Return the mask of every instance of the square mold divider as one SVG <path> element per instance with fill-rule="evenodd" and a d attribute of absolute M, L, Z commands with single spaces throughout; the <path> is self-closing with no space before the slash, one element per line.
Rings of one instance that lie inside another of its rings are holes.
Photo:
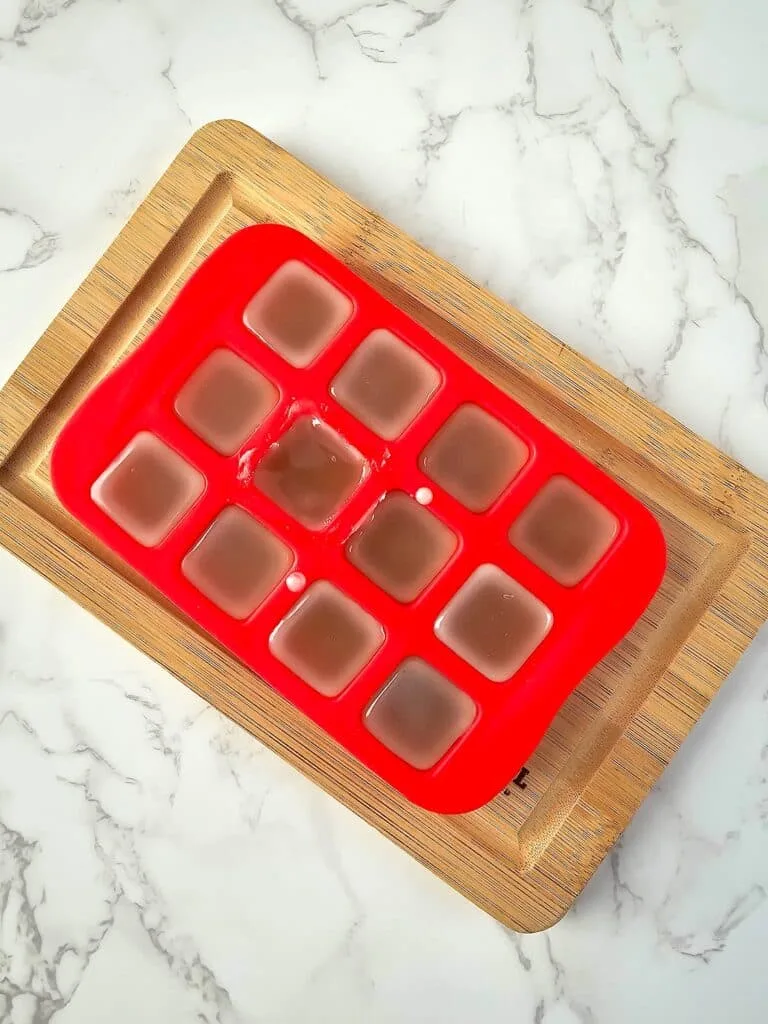
<path fill-rule="evenodd" d="M 550 925 L 567 910 L 765 619 L 768 602 L 768 489 L 763 482 L 418 245 L 257 133 L 232 121 L 209 124 L 193 137 L 0 393 L 0 540 L 7 547 L 476 903 L 510 927 L 530 932 Z M 526 775 L 477 812 L 458 816 L 435 815 L 417 808 L 364 768 L 293 707 L 200 631 L 63 509 L 51 489 L 50 452 L 60 429 L 86 394 L 147 335 L 204 257 L 239 228 L 269 220 L 289 224 L 316 240 L 644 501 L 663 526 L 669 561 L 660 590 L 637 624 L 570 696 L 526 763 Z"/>

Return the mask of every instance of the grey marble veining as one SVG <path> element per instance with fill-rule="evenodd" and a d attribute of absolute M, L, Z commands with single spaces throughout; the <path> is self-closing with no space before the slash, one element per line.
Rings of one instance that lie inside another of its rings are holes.
<path fill-rule="evenodd" d="M 195 127 L 215 117 L 238 117 L 267 134 L 763 476 L 768 475 L 768 71 L 768 7 L 756 0 L 397 0 L 6 0 L 0 4 L 0 378 L 11 372 Z M 9 556 L 0 553 L 0 1020 L 9 1024 L 339 1022 L 644 1024 L 648 1021 L 763 1024 L 768 991 L 764 967 L 768 915 L 768 631 L 761 634 L 567 919 L 544 936 L 512 935 L 456 895 Z"/>

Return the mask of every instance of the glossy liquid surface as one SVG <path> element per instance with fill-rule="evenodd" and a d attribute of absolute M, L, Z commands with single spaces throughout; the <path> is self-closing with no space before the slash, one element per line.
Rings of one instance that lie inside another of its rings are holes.
<path fill-rule="evenodd" d="M 291 566 L 293 559 L 292 552 L 280 539 L 243 509 L 230 505 L 220 513 L 182 562 L 182 571 L 188 580 L 210 600 L 233 618 L 243 619 L 249 616 L 275 587 Z"/>
<path fill-rule="evenodd" d="M 389 331 L 382 329 L 373 332 L 360 344 L 341 369 L 331 384 L 331 393 L 337 401 L 379 436 L 390 441 L 399 436 L 422 410 L 439 386 L 440 375 L 437 369 L 412 348 Z"/>
<path fill-rule="evenodd" d="M 528 459 L 528 447 L 511 430 L 488 413 L 474 405 L 467 404 L 457 409 L 422 452 L 420 465 L 424 473 L 465 506 L 473 512 L 483 512 L 489 508 L 509 485 Z"/>
<path fill-rule="evenodd" d="M 199 437 L 222 455 L 232 455 L 258 427 L 278 402 L 278 389 L 257 370 L 230 350 L 220 349 L 213 352 L 194 372 L 177 395 L 174 405 L 177 416 Z"/>
<path fill-rule="evenodd" d="M 328 696 L 334 696 L 341 692 L 369 662 L 384 640 L 385 634 L 380 624 L 356 603 L 327 581 L 315 582 L 271 634 L 270 643 L 271 652 L 309 685 Z"/>
<path fill-rule="evenodd" d="M 384 498 L 347 544 L 347 556 L 353 564 L 391 596 L 404 603 L 414 600 L 435 577 L 451 557 L 458 544 L 456 536 L 443 522 L 403 492 L 393 492 Z"/>
<path fill-rule="evenodd" d="M 161 542 L 202 493 L 205 486 L 204 476 L 181 456 L 153 434 L 141 431 L 134 438 L 91 487 L 91 496 L 94 502 L 127 533 L 142 545 L 152 548 Z"/>
<path fill-rule="evenodd" d="M 368 466 L 360 453 L 323 422 L 313 417 L 306 416 L 296 421 L 266 452 L 257 466 L 253 478 L 254 485 L 269 497 L 287 513 L 310 529 L 319 530 L 326 526 L 349 499 L 367 474 Z"/>
<path fill-rule="evenodd" d="M 589 573 L 607 552 L 619 533 L 619 522 L 613 514 L 574 482 L 563 476 L 556 476 L 546 483 L 521 513 L 510 529 L 509 537 L 512 544 L 523 554 L 564 586 L 575 586 Z"/>
<path fill-rule="evenodd" d="M 476 706 L 470 697 L 420 658 L 410 658 L 403 662 L 367 707 L 364 716 L 365 727 L 383 744 L 409 764 L 418 769 L 425 770 L 436 764 L 470 726 L 476 715 Z"/>
<path fill-rule="evenodd" d="M 297 367 L 306 367 L 328 346 L 350 317 L 353 309 L 353 302 L 323 277 L 299 261 L 293 260 L 280 266 L 250 301 L 243 315 L 244 324 L 287 361 Z"/>
<path fill-rule="evenodd" d="M 450 601 L 436 622 L 435 632 L 444 643 L 485 676 L 495 682 L 504 682 L 517 671 L 543 640 L 552 626 L 552 614 L 545 605 L 497 566 L 486 564 L 478 568 Z"/>

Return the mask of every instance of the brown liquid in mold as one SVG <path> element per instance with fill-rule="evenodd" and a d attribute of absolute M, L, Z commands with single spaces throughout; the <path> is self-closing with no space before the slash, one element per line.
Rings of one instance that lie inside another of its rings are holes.
<path fill-rule="evenodd" d="M 563 476 L 555 476 L 548 481 L 520 514 L 510 529 L 509 539 L 518 550 L 557 581 L 566 586 L 572 586 L 580 582 L 595 566 L 606 553 L 618 534 L 620 524 L 613 514 L 574 482 Z"/>
<path fill-rule="evenodd" d="M 470 726 L 476 715 L 476 706 L 470 697 L 420 658 L 410 658 L 402 663 L 390 679 L 369 704 L 364 714 L 364 725 L 383 744 L 416 769 L 426 770 L 436 764 Z"/>
<path fill-rule="evenodd" d="M 244 324 L 287 361 L 297 367 L 306 367 L 330 344 L 352 314 L 353 302 L 323 277 L 299 261 L 291 260 L 280 266 L 250 301 L 243 315 Z"/>
<path fill-rule="evenodd" d="M 331 393 L 337 401 L 379 436 L 390 441 L 399 436 L 423 409 L 438 387 L 441 379 L 439 371 L 416 351 L 389 331 L 381 329 L 373 332 L 358 346 L 331 383 Z"/>
<path fill-rule="evenodd" d="M 257 466 L 253 478 L 254 485 L 287 513 L 310 529 L 317 530 L 324 528 L 344 505 L 367 475 L 368 466 L 362 455 L 326 424 L 313 417 L 305 416 L 294 423 L 266 452 Z"/>
<path fill-rule="evenodd" d="M 234 353 L 225 349 L 217 349 L 193 373 L 177 395 L 174 407 L 179 418 L 199 437 L 222 455 L 231 455 L 252 434 L 276 405 L 279 393 L 276 387 L 257 370 Z"/>
<path fill-rule="evenodd" d="M 503 682 L 512 676 L 540 644 L 551 628 L 554 617 L 545 605 L 497 566 L 485 563 L 476 570 L 450 601 L 436 622 L 435 632 L 443 642 L 476 669 L 494 682 Z"/>
<path fill-rule="evenodd" d="M 334 696 L 341 692 L 368 663 L 382 644 L 385 636 L 383 628 L 369 613 L 327 581 L 315 582 L 273 631 L 269 642 L 272 653 L 308 684 L 327 696 Z"/>
<path fill-rule="evenodd" d="M 108 516 L 139 543 L 148 547 L 154 547 L 164 540 L 174 526 L 191 507 L 206 487 L 203 475 L 182 457 L 156 436 L 148 432 L 140 432 L 96 481 L 91 488 L 91 498 Z"/>
<path fill-rule="evenodd" d="M 483 512 L 492 505 L 512 481 L 528 459 L 528 447 L 506 426 L 478 406 L 467 404 L 462 406 L 450 417 L 421 454 L 420 465 L 425 474 L 438 484 L 449 494 L 473 512 Z"/>
<path fill-rule="evenodd" d="M 243 619 L 250 615 L 276 586 L 292 564 L 293 558 L 292 552 L 280 539 L 243 509 L 230 505 L 220 513 L 182 562 L 182 572 L 192 584 L 215 604 L 234 618 Z"/>
<path fill-rule="evenodd" d="M 382 589 L 401 602 L 409 602 L 415 599 L 435 577 L 448 561 L 456 549 L 458 541 L 455 534 L 439 519 L 403 492 L 392 492 L 384 498 L 347 544 L 347 554 L 350 561 Z"/>

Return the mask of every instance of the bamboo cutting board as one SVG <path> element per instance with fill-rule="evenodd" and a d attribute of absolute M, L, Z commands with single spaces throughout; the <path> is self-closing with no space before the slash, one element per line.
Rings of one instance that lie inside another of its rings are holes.
<path fill-rule="evenodd" d="M 631 817 L 768 614 L 768 486 L 394 228 L 261 136 L 237 122 L 214 122 L 193 137 L 0 394 L 0 540 L 12 551 L 489 913 L 519 931 L 541 930 L 561 918 Z M 148 334 L 196 266 L 228 235 L 246 225 L 266 220 L 289 224 L 319 242 L 646 502 L 661 522 L 668 544 L 669 566 L 660 591 L 634 630 L 586 679 L 565 705 L 524 770 L 489 806 L 466 816 L 441 817 L 412 806 L 372 775 L 189 622 L 70 518 L 54 497 L 49 476 L 49 454 L 59 429 L 87 391 Z"/>

